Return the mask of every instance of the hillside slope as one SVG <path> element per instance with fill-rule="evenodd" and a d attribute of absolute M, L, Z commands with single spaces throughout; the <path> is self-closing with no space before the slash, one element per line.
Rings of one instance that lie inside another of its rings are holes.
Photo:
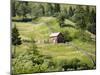
<path fill-rule="evenodd" d="M 63 44 L 62 42 L 62 44 L 58 44 L 44 43 L 45 40 L 46 42 L 49 38 L 49 35 L 54 32 L 61 32 L 63 30 L 67 30 L 73 38 L 74 36 L 77 31 L 78 30 L 73 27 L 64 27 L 62 28 L 60 27 L 58 22 L 56 18 L 52 17 L 41 17 L 39 18 L 38 18 L 32 22 L 22 23 L 24 22 L 12 22 L 17 24 L 16 25 L 19 31 L 20 35 L 23 41 L 24 40 L 31 41 L 31 39 L 33 36 L 37 44 L 38 48 L 38 50 L 39 50 L 41 54 L 45 55 L 52 56 L 54 61 L 70 60 L 74 58 L 77 58 L 81 60 L 81 62 L 86 63 L 90 66 L 93 66 L 94 65 L 91 59 L 92 58 L 94 62 L 95 60 L 95 43 L 91 44 L 91 43 L 84 42 L 80 40 L 77 39 L 70 42 L 73 43 L 75 46 L 74 46 L 73 46 L 68 43 Z M 28 49 L 28 48 L 30 44 L 29 42 L 23 42 L 23 44 L 21 46 L 17 47 L 17 54 L 18 54 Z M 65 22 L 67 26 L 67 24 L 69 25 L 76 26 L 74 25 L 76 24 L 71 21 L 66 19 Z M 84 52 L 83 52 L 78 49 L 81 48 L 83 50 L 85 51 Z M 76 48 L 74 47 L 76 46 L 79 47 L 79 48 Z M 86 52 L 86 54 L 84 53 L 85 52 Z M 89 55 L 86 55 L 87 54 Z"/>

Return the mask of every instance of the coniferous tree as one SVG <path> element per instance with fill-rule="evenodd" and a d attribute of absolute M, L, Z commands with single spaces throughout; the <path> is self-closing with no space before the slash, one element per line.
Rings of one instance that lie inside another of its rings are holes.
<path fill-rule="evenodd" d="M 64 24 L 65 18 L 65 17 L 63 13 L 59 13 L 58 18 L 57 16 L 60 27 L 63 27 L 65 23 Z"/>
<path fill-rule="evenodd" d="M 86 29 L 86 25 L 84 17 L 82 17 L 84 16 L 80 17 L 80 20 L 76 22 L 77 28 L 81 28 L 79 29 L 84 30 Z"/>
<path fill-rule="evenodd" d="M 23 12 L 22 14 L 24 18 L 28 17 L 26 15 L 31 12 L 30 9 L 28 2 L 23 2 L 21 7 Z"/>
<path fill-rule="evenodd" d="M 90 22 L 90 14 L 91 16 L 90 11 L 90 7 L 89 6 L 85 6 L 85 17 L 84 15 L 85 19 L 86 24 L 87 22 L 87 27 Z"/>
<path fill-rule="evenodd" d="M 43 5 L 41 4 L 39 4 L 31 10 L 35 11 L 32 13 L 34 14 L 35 13 L 34 17 L 35 16 L 40 17 L 45 15 L 45 10 Z M 36 10 L 33 10 L 34 9 Z"/>
<path fill-rule="evenodd" d="M 86 13 L 89 14 L 90 12 L 90 7 L 88 6 L 86 6 Z"/>
<path fill-rule="evenodd" d="M 53 15 L 53 11 L 54 11 L 53 7 L 51 3 L 47 3 L 46 6 L 45 10 L 45 14 L 46 16 L 50 16 Z"/>
<path fill-rule="evenodd" d="M 69 13 L 67 8 L 65 7 L 63 7 L 63 8 L 58 15 L 61 14 L 62 14 L 67 20 L 69 16 L 68 12 Z"/>
<path fill-rule="evenodd" d="M 60 4 L 54 4 L 54 15 L 56 18 L 59 14 L 60 12 L 61 14 L 61 9 Z"/>
<path fill-rule="evenodd" d="M 90 19 L 91 24 L 92 23 L 96 23 L 96 13 L 94 9 L 92 9 L 91 13 L 89 14 L 91 14 Z"/>
<path fill-rule="evenodd" d="M 69 18 L 73 16 L 74 14 L 74 8 L 73 10 L 72 6 L 70 6 L 68 11 L 70 12 L 68 14 Z"/>
<path fill-rule="evenodd" d="M 94 34 L 96 34 L 96 13 L 94 9 L 92 9 L 91 13 L 90 11 L 89 23 L 88 27 L 87 27 L 90 32 Z"/>
<path fill-rule="evenodd" d="M 42 12 L 42 16 L 45 15 L 45 10 L 43 5 L 40 5 L 42 11 L 40 12 Z"/>
<path fill-rule="evenodd" d="M 33 37 L 31 39 L 31 44 L 29 49 L 32 54 L 38 55 L 39 53 L 39 51 L 37 49 L 37 44 L 36 46 L 35 41 Z"/>
<path fill-rule="evenodd" d="M 12 29 L 12 37 L 11 41 L 12 39 L 12 44 L 14 47 L 14 57 L 16 53 L 16 46 L 21 45 L 22 44 L 21 39 L 19 36 L 20 36 L 17 28 L 16 29 L 16 25 L 14 25 L 14 27 Z"/>
<path fill-rule="evenodd" d="M 29 6 L 29 2 L 22 2 L 16 1 L 15 6 L 16 11 L 16 15 L 21 16 L 23 16 L 23 19 L 27 17 L 28 16 L 26 15 L 31 13 L 31 7 Z"/>
<path fill-rule="evenodd" d="M 75 22 L 76 22 L 76 27 L 82 30 L 85 30 L 87 26 L 85 18 L 86 15 L 84 10 L 82 6 L 80 6 L 80 5 L 76 7 L 75 14 L 73 17 Z"/>
<path fill-rule="evenodd" d="M 60 12 L 60 4 L 55 4 L 55 11 L 56 13 Z"/>

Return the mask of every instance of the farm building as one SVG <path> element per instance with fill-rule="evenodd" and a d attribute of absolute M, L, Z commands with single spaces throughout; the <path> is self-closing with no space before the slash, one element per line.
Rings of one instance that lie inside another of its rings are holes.
<path fill-rule="evenodd" d="M 64 37 L 60 32 L 55 32 L 57 33 L 52 33 L 51 32 L 49 41 L 52 43 L 64 43 L 65 42 Z"/>

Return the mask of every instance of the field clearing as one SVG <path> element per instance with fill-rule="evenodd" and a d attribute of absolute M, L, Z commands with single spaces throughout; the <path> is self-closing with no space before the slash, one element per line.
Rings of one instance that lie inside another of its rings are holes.
<path fill-rule="evenodd" d="M 61 28 L 59 26 L 55 18 L 51 17 L 43 17 L 36 20 L 37 23 L 35 25 L 34 21 L 32 22 L 25 22 L 27 23 L 21 22 L 12 22 L 15 24 L 19 31 L 21 39 L 24 40 L 32 41 L 31 40 L 34 36 L 35 41 L 47 40 L 48 39 L 50 34 L 53 32 L 59 32 L 63 30 L 67 30 L 69 31 L 71 36 L 74 36 L 74 34 L 77 30 L 74 28 L 69 27 Z M 41 44 L 37 44 L 38 49 L 40 52 L 40 54 L 50 56 L 52 57 L 54 61 L 70 60 L 74 58 L 77 58 L 81 60 L 81 62 L 86 63 L 91 66 L 93 65 L 93 64 L 90 59 L 90 58 L 80 51 L 71 46 L 67 44 L 45 44 L 41 43 L 43 44 L 39 43 Z M 95 46 L 94 44 L 86 43 L 83 42 L 78 40 L 79 41 L 71 41 L 77 46 L 78 46 L 83 49 L 95 60 Z M 30 43 L 24 42 L 23 43 L 23 44 L 17 47 L 16 48 L 16 53 L 17 55 L 23 52 L 23 51 L 27 51 L 29 49 Z M 69 22 L 67 23 L 73 25 L 75 24 L 68 20 L 65 20 Z"/>
<path fill-rule="evenodd" d="M 56 61 L 70 60 L 74 58 L 76 58 L 80 59 L 82 63 L 86 63 L 90 66 L 94 65 L 93 64 L 90 59 L 90 58 L 80 51 L 78 50 L 74 50 L 76 49 L 72 47 L 64 44 L 43 44 L 45 45 L 41 44 L 43 45 L 38 45 L 38 49 L 40 53 L 40 54 L 48 56 L 51 56 L 54 62 L 55 61 L 58 62 Z M 17 47 L 16 50 L 16 54 L 19 55 L 19 54 L 25 52 L 23 51 L 28 51 L 29 47 L 29 44 L 24 45 L 26 44 L 24 44 L 22 45 Z M 95 59 L 95 55 L 94 54 L 90 55 Z"/>
<path fill-rule="evenodd" d="M 50 44 L 46 45 L 40 45 L 39 48 L 40 53 L 44 55 L 52 56 L 54 60 L 65 60 L 63 59 L 68 60 L 75 58 L 77 58 L 81 60 L 81 61 L 86 63 L 90 65 L 94 65 L 93 64 L 91 61 L 85 54 L 78 50 L 74 50 L 76 49 L 74 48 L 71 46 L 70 46 L 63 44 L 55 44 L 57 45 L 53 44 Z M 94 53 L 92 56 L 95 58 Z"/>
<path fill-rule="evenodd" d="M 35 20 L 35 22 L 38 22 L 36 23 L 35 24 L 33 20 L 33 22 L 26 22 L 28 23 L 20 22 L 14 22 L 12 23 L 16 24 L 17 28 L 18 28 L 19 32 L 21 35 L 19 35 L 23 38 L 21 39 L 25 38 L 30 39 L 32 37 L 34 37 L 35 40 L 39 40 L 48 39 L 49 35 L 53 32 L 61 32 L 63 30 L 68 30 L 70 33 L 72 37 L 74 34 L 74 32 L 78 31 L 76 30 L 75 29 L 70 27 L 64 28 L 63 29 L 61 28 L 60 27 L 58 23 L 56 18 L 50 17 L 42 17 Z M 69 24 L 70 22 L 70 25 L 73 25 L 74 23 L 68 20 L 66 20 L 66 24 Z"/>

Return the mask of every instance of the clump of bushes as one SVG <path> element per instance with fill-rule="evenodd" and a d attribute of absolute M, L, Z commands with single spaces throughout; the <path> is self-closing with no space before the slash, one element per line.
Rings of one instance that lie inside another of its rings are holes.
<path fill-rule="evenodd" d="M 78 70 L 80 62 L 80 60 L 76 58 L 72 58 L 74 59 L 69 60 L 69 62 L 65 62 L 62 66 L 62 68 L 65 70 L 63 71 L 72 70 Z"/>
<path fill-rule="evenodd" d="M 58 66 L 59 70 L 57 71 L 65 71 L 78 70 L 84 70 L 93 69 L 93 66 L 88 66 L 90 65 L 86 63 L 81 61 L 81 60 L 77 58 L 74 58 L 70 60 L 61 60 L 61 63 L 60 61 L 58 65 L 56 64 Z"/>
<path fill-rule="evenodd" d="M 19 55 L 14 58 L 12 58 L 12 73 L 13 75 L 18 74 L 27 74 L 31 73 L 29 74 L 36 73 L 47 72 L 62 71 L 77 70 L 82 70 L 91 69 L 94 67 L 90 67 L 87 63 L 82 63 L 80 59 L 76 58 L 74 58 L 70 60 L 65 60 L 61 59 L 63 60 L 59 60 L 55 61 L 54 58 L 53 60 L 51 56 L 40 55 L 39 50 L 38 52 L 37 47 L 34 42 L 36 41 L 32 40 L 32 46 L 30 46 L 30 47 L 27 51 L 23 51 L 25 52 L 19 54 Z"/>
<path fill-rule="evenodd" d="M 29 52 L 26 52 L 19 54 L 19 56 L 18 56 L 13 59 L 12 60 L 12 73 L 15 74 L 26 74 L 31 73 L 29 74 L 33 73 L 46 72 L 47 72 L 50 67 L 53 67 L 49 64 L 51 64 L 50 60 L 52 60 L 50 58 L 46 58 L 46 56 L 40 55 L 30 54 Z"/>
<path fill-rule="evenodd" d="M 63 34 L 65 42 L 69 42 L 73 40 L 72 36 L 71 36 L 69 31 L 67 30 L 62 30 L 61 33 Z"/>
<path fill-rule="evenodd" d="M 15 74 L 13 75 L 18 74 L 26 74 L 31 73 L 29 74 L 33 73 L 42 72 L 47 72 L 48 70 L 48 68 L 52 67 L 50 66 L 49 66 L 51 58 L 52 57 L 47 56 L 47 57 L 43 55 L 40 55 L 39 50 L 38 52 L 37 47 L 34 40 L 32 40 L 32 44 L 28 50 L 24 52 L 19 54 L 19 55 L 12 59 L 12 74 Z"/>
<path fill-rule="evenodd" d="M 86 31 L 77 31 L 74 36 L 74 38 L 79 39 L 84 42 L 91 42 L 92 41 L 91 37 L 90 33 L 89 35 Z"/>
<path fill-rule="evenodd" d="M 65 60 L 60 60 L 54 61 L 56 60 L 52 59 L 52 57 L 41 55 L 37 55 L 31 54 L 27 52 L 23 52 L 25 53 L 22 53 L 18 56 L 16 58 L 12 59 L 12 72 L 14 75 L 17 74 L 26 74 L 31 73 L 29 74 L 33 73 L 37 73 L 48 72 L 63 71 L 79 70 L 81 70 L 93 69 L 94 68 L 90 66 L 86 63 L 81 62 L 81 60 L 77 58 L 75 58 L 68 60 L 63 59 Z"/>

